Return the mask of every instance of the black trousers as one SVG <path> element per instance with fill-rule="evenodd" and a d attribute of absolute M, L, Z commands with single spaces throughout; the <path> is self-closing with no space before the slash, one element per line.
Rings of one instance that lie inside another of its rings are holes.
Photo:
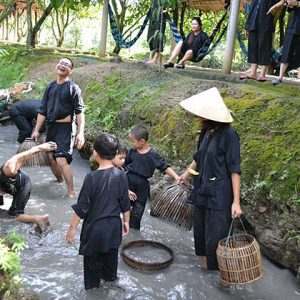
<path fill-rule="evenodd" d="M 300 66 L 300 35 L 295 35 L 288 32 L 287 31 L 285 38 L 282 50 L 281 62 L 289 64 L 295 68 L 296 68 Z"/>
<path fill-rule="evenodd" d="M 22 115 L 16 115 L 10 118 L 12 119 L 12 120 L 18 129 L 19 130 L 17 142 L 22 143 L 26 138 L 31 137 L 31 136 L 33 129 L 32 120 L 27 119 L 27 118 Z"/>
<path fill-rule="evenodd" d="M 118 249 L 111 249 L 106 253 L 96 253 L 90 256 L 84 256 L 84 282 L 86 290 L 95 288 L 99 288 L 100 284 L 100 279 L 107 281 L 115 281 L 117 278 L 118 256 Z"/>
<path fill-rule="evenodd" d="M 24 210 L 27 203 L 30 197 L 31 187 L 31 183 L 30 179 L 28 175 L 22 171 L 20 171 L 18 175 L 19 178 L 17 178 L 18 182 L 17 187 L 17 191 L 15 195 L 13 195 L 13 200 L 10 208 L 9 209 L 8 214 L 9 214 L 13 216 L 17 216 L 24 213 Z"/>
<path fill-rule="evenodd" d="M 269 66 L 271 61 L 272 36 L 272 31 L 260 32 L 262 31 L 249 31 L 248 42 L 248 63 L 253 64 L 264 65 Z"/>
<path fill-rule="evenodd" d="M 194 206 L 194 234 L 195 252 L 197 256 L 207 256 L 207 266 L 209 270 L 218 270 L 218 266 L 216 254 L 216 251 L 219 241 L 227 236 L 228 234 L 231 222 L 231 210 L 226 211 L 216 210 L 204 207 L 205 206 Z"/>
<path fill-rule="evenodd" d="M 142 217 L 144 212 L 147 200 L 150 196 L 150 186 L 148 180 L 137 175 L 128 172 L 127 177 L 128 175 L 129 189 L 138 195 L 137 196 L 137 200 L 135 201 L 131 201 L 131 206 L 132 206 L 130 218 L 130 224 L 129 222 L 130 227 L 135 229 L 140 230 L 141 222 Z"/>

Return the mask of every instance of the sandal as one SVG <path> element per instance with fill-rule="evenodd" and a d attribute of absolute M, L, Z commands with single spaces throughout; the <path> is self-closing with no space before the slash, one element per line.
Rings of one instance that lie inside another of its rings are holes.
<path fill-rule="evenodd" d="M 173 68 L 174 67 L 174 63 L 168 62 L 166 63 L 164 63 L 163 66 L 165 69 L 168 68 Z"/>
<path fill-rule="evenodd" d="M 177 64 L 176 67 L 178 69 L 184 69 L 185 67 L 185 65 L 181 64 Z"/>
<path fill-rule="evenodd" d="M 278 84 L 282 83 L 282 80 L 278 79 L 274 79 L 273 81 L 272 79 L 272 84 L 274 85 L 278 85 Z"/>
<path fill-rule="evenodd" d="M 250 79 L 256 80 L 256 77 L 252 77 L 245 73 L 244 73 L 242 74 L 241 74 L 239 78 L 241 79 L 239 80 Z"/>
<path fill-rule="evenodd" d="M 257 78 L 257 81 L 260 82 L 265 82 L 266 80 L 266 78 L 265 77 L 259 76 L 259 78 Z"/>

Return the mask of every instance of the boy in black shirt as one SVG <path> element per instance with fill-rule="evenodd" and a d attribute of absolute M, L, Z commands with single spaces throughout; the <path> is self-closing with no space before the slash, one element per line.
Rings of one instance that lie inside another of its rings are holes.
<path fill-rule="evenodd" d="M 117 153 L 118 145 L 118 139 L 114 136 L 107 134 L 102 134 L 95 139 L 93 155 L 100 167 L 96 170 L 89 173 L 86 176 L 76 204 L 71 206 L 75 212 L 66 237 L 68 243 L 73 243 L 76 229 L 81 219 L 84 219 L 81 232 L 79 254 L 84 255 L 84 281 L 86 290 L 100 287 L 100 279 L 107 281 L 113 281 L 117 279 L 118 251 L 122 239 L 122 235 L 128 234 L 129 230 L 130 203 L 128 197 L 128 184 L 126 174 L 113 165 L 112 160 Z M 121 211 L 123 215 L 123 225 L 120 218 Z"/>
<path fill-rule="evenodd" d="M 128 182 L 129 184 L 129 189 L 135 193 L 137 197 L 136 201 L 131 201 L 132 209 L 130 219 L 130 227 L 139 230 L 142 217 L 146 204 L 147 199 L 150 197 L 150 186 L 148 180 L 153 176 L 155 169 L 157 169 L 167 174 L 178 182 L 181 181 L 179 177 L 174 171 L 156 151 L 149 146 L 148 139 L 148 131 L 143 125 L 136 125 L 131 128 L 129 135 L 129 140 L 131 141 L 133 148 L 130 148 L 125 162 L 125 167 L 127 171 Z"/>
<path fill-rule="evenodd" d="M 38 111 L 38 116 L 36 126 L 32 136 L 36 141 L 39 134 L 39 131 L 44 121 L 47 121 L 47 132 L 46 141 L 53 141 L 57 144 L 57 148 L 50 157 L 51 163 L 51 170 L 59 182 L 65 180 L 67 187 L 69 197 L 76 196 L 73 185 L 73 175 L 70 165 L 72 158 L 74 143 L 79 150 L 83 147 L 84 141 L 84 114 L 83 109 L 84 105 L 81 95 L 81 91 L 77 84 L 71 81 L 69 77 L 73 71 L 73 62 L 68 58 L 61 58 L 56 67 L 56 80 L 50 83 L 46 88 L 41 105 Z M 75 121 L 77 124 L 77 134 L 75 134 Z"/>

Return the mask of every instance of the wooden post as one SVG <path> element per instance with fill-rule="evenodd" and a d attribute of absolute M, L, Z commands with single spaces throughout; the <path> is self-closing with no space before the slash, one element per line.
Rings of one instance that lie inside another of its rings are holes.
<path fill-rule="evenodd" d="M 231 2 L 230 15 L 228 27 L 227 31 L 227 35 L 225 47 L 224 60 L 222 72 L 226 74 L 230 74 L 231 72 L 231 68 L 233 56 L 237 26 L 238 17 L 240 9 L 240 4 L 241 0 L 232 0 Z"/>
<path fill-rule="evenodd" d="M 102 16 L 101 35 L 100 43 L 99 56 L 101 57 L 105 57 L 106 50 L 107 34 L 108 16 L 108 0 L 104 0 L 103 3 Z"/>
<path fill-rule="evenodd" d="M 8 16 L 5 20 L 5 40 L 8 41 L 9 39 L 9 23 Z"/>
<path fill-rule="evenodd" d="M 18 10 L 16 9 L 14 13 L 14 42 L 17 42 L 18 38 L 18 34 L 17 36 L 18 30 L 17 26 L 18 14 Z"/>

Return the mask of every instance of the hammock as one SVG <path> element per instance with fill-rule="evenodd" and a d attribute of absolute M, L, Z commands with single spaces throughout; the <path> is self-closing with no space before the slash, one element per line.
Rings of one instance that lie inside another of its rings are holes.
<path fill-rule="evenodd" d="M 127 41 L 127 40 L 123 38 L 122 34 L 119 29 L 114 16 L 112 9 L 110 5 L 108 5 L 109 17 L 110 24 L 111 30 L 112 35 L 117 45 L 121 48 L 129 48 L 134 45 L 143 32 L 150 18 L 151 14 L 151 10 L 150 8 L 148 12 L 140 29 L 135 38 L 130 41 Z"/>

